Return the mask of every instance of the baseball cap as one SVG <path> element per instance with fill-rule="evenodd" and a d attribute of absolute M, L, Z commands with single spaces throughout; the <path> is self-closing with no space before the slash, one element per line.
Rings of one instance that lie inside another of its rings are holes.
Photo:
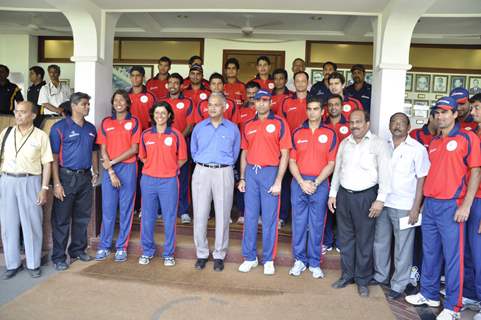
<path fill-rule="evenodd" d="M 450 94 L 451 97 L 455 99 L 458 104 L 463 104 L 467 102 L 469 98 L 469 94 L 468 90 L 462 87 L 458 87 L 458 88 L 453 89 Z"/>
<path fill-rule="evenodd" d="M 201 65 L 197 64 L 193 64 L 190 69 L 189 72 L 194 70 L 198 71 L 203 72 L 203 69 Z"/>
<path fill-rule="evenodd" d="M 354 64 L 351 68 L 351 73 L 355 70 L 359 70 L 363 72 L 364 74 L 365 72 L 365 67 L 361 64 Z"/>
<path fill-rule="evenodd" d="M 457 108 L 458 104 L 454 98 L 449 96 L 445 96 L 436 101 L 436 103 L 433 108 L 434 110 L 440 108 L 438 109 L 448 110 L 452 110 L 453 112 L 457 111 Z"/>
<path fill-rule="evenodd" d="M 254 99 L 256 99 L 257 100 L 262 98 L 263 97 L 267 97 L 271 98 L 272 97 L 271 93 L 267 92 L 269 91 L 263 90 L 258 90 L 254 97 Z"/>

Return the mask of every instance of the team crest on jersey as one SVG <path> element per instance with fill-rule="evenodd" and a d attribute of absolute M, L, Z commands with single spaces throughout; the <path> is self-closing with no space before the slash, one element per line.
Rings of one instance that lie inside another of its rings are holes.
<path fill-rule="evenodd" d="M 472 129 L 472 128 L 468 126 L 468 127 L 463 128 L 468 131 L 471 131 Z"/>
<path fill-rule="evenodd" d="M 164 144 L 167 146 L 171 146 L 173 142 L 173 141 L 172 137 L 166 137 L 164 141 Z"/>
<path fill-rule="evenodd" d="M 184 104 L 183 102 L 178 102 L 176 105 L 177 109 L 183 109 L 185 105 Z"/>
<path fill-rule="evenodd" d="M 207 98 L 207 94 L 203 93 L 202 92 L 199 96 L 201 100 L 205 100 Z"/>
<path fill-rule="evenodd" d="M 269 83 L 268 86 L 268 88 L 272 90 L 273 88 L 274 90 L 274 83 Z"/>
<path fill-rule="evenodd" d="M 141 102 L 144 103 L 148 102 L 148 97 L 146 95 L 142 95 L 140 99 Z"/>
<path fill-rule="evenodd" d="M 347 134 L 349 130 L 346 126 L 341 126 L 339 130 L 341 134 Z"/>
<path fill-rule="evenodd" d="M 168 83 L 165 83 L 165 88 L 168 89 Z"/>
<path fill-rule="evenodd" d="M 327 135 L 323 134 L 318 137 L 318 141 L 322 144 L 325 144 L 328 140 L 328 139 Z"/>
<path fill-rule="evenodd" d="M 225 110 L 228 110 L 229 106 L 229 104 L 227 101 L 225 105 Z"/>
<path fill-rule="evenodd" d="M 132 123 L 133 122 L 128 122 L 124 124 L 124 129 L 127 130 L 131 130 L 133 126 Z"/>
<path fill-rule="evenodd" d="M 272 133 L 275 132 L 276 127 L 275 126 L 274 124 L 270 124 L 266 126 L 266 130 L 268 133 Z"/>
<path fill-rule="evenodd" d="M 350 112 L 351 110 L 351 106 L 349 104 L 345 104 L 344 106 L 343 104 L 343 111 L 346 112 Z"/>
<path fill-rule="evenodd" d="M 446 148 L 448 151 L 452 151 L 456 150 L 458 145 L 456 141 L 454 140 L 450 141 L 446 146 Z"/>

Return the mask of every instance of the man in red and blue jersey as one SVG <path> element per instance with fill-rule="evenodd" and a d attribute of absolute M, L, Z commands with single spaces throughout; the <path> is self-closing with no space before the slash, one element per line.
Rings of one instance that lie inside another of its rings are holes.
<path fill-rule="evenodd" d="M 336 94 L 332 94 L 328 96 L 327 105 L 327 116 L 323 122 L 324 125 L 334 130 L 336 133 L 340 142 L 350 135 L 349 120 L 342 113 L 343 96 Z"/>
<path fill-rule="evenodd" d="M 450 92 L 450 96 L 455 99 L 458 104 L 458 121 L 460 124 L 461 128 L 470 131 L 476 128 L 478 124 L 474 121 L 470 111 L 469 94 L 468 90 L 462 87 L 459 87 L 454 89 Z"/>
<path fill-rule="evenodd" d="M 147 86 L 143 85 L 145 76 L 145 69 L 141 66 L 134 66 L 129 70 L 131 85 L 132 85 L 129 91 L 129 96 L 132 104 L 131 107 L 131 114 L 138 118 L 141 124 L 141 130 L 144 130 L 150 127 L 150 122 L 149 111 L 152 106 L 156 100 L 153 94 L 147 90 Z"/>
<path fill-rule="evenodd" d="M 438 126 L 437 125 L 437 121 L 435 117 L 435 115 L 433 111 L 431 111 L 428 119 L 428 123 L 424 125 L 420 128 L 415 129 L 410 132 L 410 136 L 426 147 L 428 149 L 433 137 L 437 135 Z"/>
<path fill-rule="evenodd" d="M 431 166 L 424 187 L 425 202 L 424 203 L 422 228 L 423 238 L 423 258 L 421 278 L 421 290 L 417 295 L 406 296 L 406 301 L 414 305 L 427 305 L 435 308 L 440 305 L 439 296 L 441 269 L 440 259 L 444 257 L 446 284 L 446 297 L 444 301 L 444 308 L 437 319 L 459 319 L 462 306 L 464 268 L 465 224 L 468 219 L 475 195 L 479 185 L 481 160 L 480 140 L 474 133 L 461 129 L 460 125 L 456 120 L 458 103 L 451 97 L 443 97 L 436 102 L 434 109 L 435 116 L 438 121 L 439 135 L 433 138 L 428 150 Z"/>
<path fill-rule="evenodd" d="M 352 111 L 357 110 L 364 110 L 364 109 L 360 101 L 355 98 L 344 95 L 345 77 L 340 72 L 334 72 L 328 76 L 330 93 L 339 95 L 343 97 L 342 108 L 342 114 L 345 119 L 349 119 Z M 325 104 L 324 109 L 324 118 L 327 117 L 327 107 Z"/>
<path fill-rule="evenodd" d="M 224 70 L 226 81 L 224 85 L 224 95 L 229 98 L 235 101 L 237 107 L 239 108 L 243 105 L 246 98 L 246 92 L 244 83 L 238 79 L 238 75 L 240 67 L 239 61 L 235 58 L 229 58 L 225 63 Z"/>
<path fill-rule="evenodd" d="M 293 92 L 289 91 L 286 86 L 288 75 L 285 69 L 278 68 L 274 70 L 273 74 L 272 74 L 274 82 L 274 88 L 271 93 L 272 95 L 272 102 L 271 109 L 274 113 L 279 114 L 279 109 L 282 105 L 282 102 L 287 98 L 293 95 Z"/>
<path fill-rule="evenodd" d="M 248 272 L 258 265 L 256 250 L 257 242 L 257 227 L 260 210 L 262 211 L 263 251 L 264 275 L 271 275 L 275 274 L 274 261 L 277 249 L 277 245 L 279 205 L 283 177 L 288 165 L 289 150 L 292 146 L 289 127 L 284 118 L 275 115 L 270 109 L 271 94 L 264 90 L 259 90 L 255 96 L 257 113 L 254 119 L 246 123 L 242 133 L 241 149 L 242 147 L 240 178 L 238 186 L 239 191 L 245 192 L 245 220 L 242 244 L 242 250 L 245 260 L 239 267 L 239 272 Z"/>
<path fill-rule="evenodd" d="M 159 59 L 158 66 L 158 74 L 153 77 L 147 81 L 146 86 L 148 91 L 152 93 L 155 97 L 157 101 L 159 101 L 167 96 L 169 92 L 168 87 L 168 79 L 169 73 L 171 66 L 171 61 L 169 57 L 164 56 Z"/>
<path fill-rule="evenodd" d="M 203 63 L 203 61 L 201 57 L 196 55 L 190 57 L 188 62 L 189 70 L 190 70 L 193 65 L 198 65 L 202 67 Z M 186 89 L 186 88 L 190 86 L 192 79 L 191 81 L 190 72 L 189 74 L 184 80 L 181 89 L 182 91 Z M 209 86 L 209 82 L 201 76 L 201 82 L 203 86 L 207 88 Z"/>
<path fill-rule="evenodd" d="M 194 110 L 198 106 L 201 101 L 209 99 L 210 92 L 208 88 L 209 84 L 205 85 L 202 80 L 203 78 L 203 69 L 201 65 L 195 64 L 190 68 L 189 75 L 189 80 L 190 78 L 189 84 L 185 87 L 186 80 L 184 80 L 183 85 L 182 91 L 184 96 L 192 100 Z"/>
<path fill-rule="evenodd" d="M 265 90 L 270 91 L 274 89 L 274 83 L 271 75 L 270 74 L 271 67 L 271 63 L 270 59 L 266 56 L 259 56 L 256 61 L 256 68 L 258 73 L 257 74 L 255 78 L 250 80 L 256 82 L 260 85 L 261 89 Z"/>

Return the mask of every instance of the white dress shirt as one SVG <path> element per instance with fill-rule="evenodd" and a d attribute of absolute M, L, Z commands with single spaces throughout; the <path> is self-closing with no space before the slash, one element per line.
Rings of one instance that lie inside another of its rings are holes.
<path fill-rule="evenodd" d="M 384 205 L 391 208 L 403 210 L 411 210 L 415 197 L 416 191 L 417 179 L 427 176 L 430 166 L 429 157 L 426 148 L 408 135 L 405 141 L 395 148 L 392 140 L 389 141 L 390 148 L 393 150 L 391 165 L 391 190 L 387 197 Z"/>
<path fill-rule="evenodd" d="M 40 89 L 38 101 L 38 105 L 41 105 L 45 103 L 48 103 L 56 107 L 58 107 L 62 103 L 70 99 L 71 91 L 68 85 L 60 83 L 58 87 L 55 87 L 51 81 L 50 81 Z M 43 114 L 57 114 L 47 109 L 48 108 L 43 108 Z"/>
<path fill-rule="evenodd" d="M 291 92 L 296 92 L 296 89 L 294 83 L 294 79 L 292 78 L 287 81 L 286 86 Z M 309 92 L 312 86 L 310 78 L 308 81 L 308 87 L 307 89 Z"/>
<path fill-rule="evenodd" d="M 391 151 L 386 141 L 368 131 L 358 144 L 354 139 L 352 134 L 341 142 L 337 155 L 335 168 L 331 184 L 329 197 L 336 197 L 338 191 L 340 186 L 346 189 L 354 191 L 360 191 L 368 189 L 376 185 L 379 185 L 377 200 L 384 202 L 390 190 L 390 169 Z"/>

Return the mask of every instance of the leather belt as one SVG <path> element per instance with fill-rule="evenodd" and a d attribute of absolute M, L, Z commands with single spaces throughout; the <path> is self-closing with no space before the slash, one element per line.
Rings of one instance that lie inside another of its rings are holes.
<path fill-rule="evenodd" d="M 35 176 L 39 176 L 41 175 L 26 173 L 16 173 L 18 174 L 13 173 L 3 172 L 3 174 L 4 174 L 11 177 L 24 177 Z"/>
<path fill-rule="evenodd" d="M 223 168 L 228 167 L 231 165 L 223 164 L 209 164 L 199 163 L 195 163 L 197 164 L 205 167 L 212 168 Z"/>
<path fill-rule="evenodd" d="M 90 169 L 84 169 L 74 170 L 66 168 L 61 167 L 60 170 L 61 171 L 68 174 L 73 175 L 83 175 L 91 172 Z"/>
<path fill-rule="evenodd" d="M 378 185 L 373 185 L 375 186 L 366 189 L 357 191 L 358 190 L 353 190 L 347 189 L 341 186 L 342 189 L 349 193 L 354 194 L 366 192 L 371 190 L 374 189 L 378 188 Z"/>

